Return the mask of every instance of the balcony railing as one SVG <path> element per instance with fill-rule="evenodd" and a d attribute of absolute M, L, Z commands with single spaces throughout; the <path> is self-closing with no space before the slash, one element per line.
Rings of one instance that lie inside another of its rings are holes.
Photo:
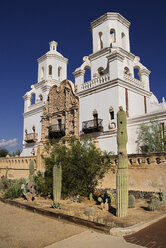
<path fill-rule="evenodd" d="M 36 133 L 28 133 L 30 134 L 25 134 L 25 140 L 28 144 L 29 143 L 37 142 L 38 138 L 38 134 Z"/>
<path fill-rule="evenodd" d="M 82 130 L 84 133 L 88 133 L 102 131 L 103 129 L 102 123 L 102 119 L 95 119 L 91 120 L 82 122 Z"/>
<path fill-rule="evenodd" d="M 49 138 L 59 138 L 65 136 L 65 124 L 62 124 L 58 125 L 60 124 L 56 124 L 49 127 Z"/>

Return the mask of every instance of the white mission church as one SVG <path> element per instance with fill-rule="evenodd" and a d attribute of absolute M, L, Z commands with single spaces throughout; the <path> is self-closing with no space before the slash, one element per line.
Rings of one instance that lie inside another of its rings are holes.
<path fill-rule="evenodd" d="M 159 103 L 156 97 L 150 90 L 149 76 L 150 72 L 140 61 L 140 57 L 136 56 L 130 52 L 130 47 L 129 32 L 130 22 L 118 13 L 108 12 L 91 23 L 91 28 L 93 44 L 93 53 L 83 58 L 83 64 L 73 72 L 75 79 L 75 84 L 67 79 L 67 67 L 68 59 L 57 51 L 57 42 L 53 41 L 49 43 L 50 49 L 48 52 L 38 59 L 38 79 L 37 83 L 31 86 L 31 90 L 24 95 L 24 109 L 23 148 L 21 156 L 30 156 L 37 153 L 39 144 L 43 144 L 49 139 L 55 138 L 59 142 L 64 135 L 91 136 L 95 143 L 103 150 L 112 151 L 117 154 L 116 129 L 116 116 L 119 106 L 123 106 L 127 116 L 128 143 L 127 148 L 128 154 L 139 152 L 139 148 L 136 142 L 137 138 L 137 129 L 141 123 L 147 123 L 152 119 L 156 119 L 160 122 L 164 133 L 164 126 L 166 122 L 166 105 L 164 97 L 162 103 Z M 84 82 L 85 69 L 90 69 L 91 73 L 91 81 Z M 134 77 L 136 70 L 138 74 L 138 78 Z M 32 99 L 35 94 L 35 103 Z"/>

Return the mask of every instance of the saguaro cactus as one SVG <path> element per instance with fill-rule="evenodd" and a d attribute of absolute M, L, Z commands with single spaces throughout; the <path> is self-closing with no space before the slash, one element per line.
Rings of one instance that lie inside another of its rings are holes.
<path fill-rule="evenodd" d="M 53 167 L 53 200 L 56 204 L 57 203 L 60 201 L 61 197 L 62 180 L 62 169 L 61 165 L 59 165 L 55 164 Z"/>
<path fill-rule="evenodd" d="M 126 147 L 127 141 L 127 133 L 126 120 L 126 116 L 125 112 L 122 107 L 119 107 L 119 110 L 117 114 L 117 134 L 118 154 L 118 168 L 116 182 L 117 195 L 116 210 L 116 215 L 119 217 L 124 217 L 127 215 L 128 205 L 128 160 Z"/>
<path fill-rule="evenodd" d="M 29 179 L 32 183 L 34 180 L 34 162 L 35 161 L 31 160 L 29 166 Z"/>

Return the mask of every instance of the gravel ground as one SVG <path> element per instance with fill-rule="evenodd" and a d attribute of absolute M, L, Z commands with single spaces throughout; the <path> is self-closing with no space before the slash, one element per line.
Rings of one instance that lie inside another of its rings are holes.
<path fill-rule="evenodd" d="M 52 218 L 29 212 L 29 211 L 25 210 L 0 202 L 0 248 L 43 248 L 53 243 L 82 232 L 88 229 L 83 227 L 76 225 L 67 223 L 53 219 Z"/>

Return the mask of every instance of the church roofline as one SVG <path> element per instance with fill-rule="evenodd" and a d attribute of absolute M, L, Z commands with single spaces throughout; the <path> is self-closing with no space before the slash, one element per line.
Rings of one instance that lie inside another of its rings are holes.
<path fill-rule="evenodd" d="M 90 28 L 92 32 L 92 29 L 96 27 L 102 23 L 107 20 L 117 20 L 121 22 L 123 24 L 128 28 L 129 28 L 131 23 L 121 15 L 118 13 L 110 12 L 108 12 L 106 13 L 92 22 L 91 23 Z"/>

